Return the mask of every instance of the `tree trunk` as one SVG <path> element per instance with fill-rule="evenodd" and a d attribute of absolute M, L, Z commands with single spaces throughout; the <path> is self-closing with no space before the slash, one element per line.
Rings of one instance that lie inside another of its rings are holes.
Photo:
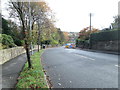
<path fill-rule="evenodd" d="M 38 33 L 38 53 L 40 48 L 40 46 L 39 48 L 40 44 L 40 30 Z"/>
<path fill-rule="evenodd" d="M 28 67 L 31 68 L 32 66 L 30 57 L 30 53 L 29 44 L 28 46 L 27 41 L 25 41 L 25 44 L 26 48 L 25 46 L 26 52 L 28 63 Z"/>
<path fill-rule="evenodd" d="M 39 43 L 38 45 L 38 53 L 39 51 Z"/>
<path fill-rule="evenodd" d="M 40 47 L 40 26 L 38 21 L 38 53 L 40 48 L 39 45 Z"/>

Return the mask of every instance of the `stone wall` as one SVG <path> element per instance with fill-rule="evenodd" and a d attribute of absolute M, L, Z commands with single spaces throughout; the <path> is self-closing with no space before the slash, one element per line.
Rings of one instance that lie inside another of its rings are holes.
<path fill-rule="evenodd" d="M 8 61 L 11 60 L 11 59 L 16 57 L 26 52 L 24 48 L 22 47 L 16 47 L 12 48 L 0 50 L 0 65 L 3 64 Z M 38 47 L 36 45 L 33 50 L 34 50 Z"/>
<path fill-rule="evenodd" d="M 116 41 L 105 41 L 97 42 L 93 44 L 92 45 L 92 49 L 99 50 L 112 51 L 118 52 L 118 48 L 120 44 L 120 40 L 119 43 L 117 39 Z"/>

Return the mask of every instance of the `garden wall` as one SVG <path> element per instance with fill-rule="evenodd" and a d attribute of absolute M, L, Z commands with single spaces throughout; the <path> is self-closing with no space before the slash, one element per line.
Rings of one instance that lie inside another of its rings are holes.
<path fill-rule="evenodd" d="M 120 44 L 120 30 L 110 30 L 106 31 L 103 31 L 96 33 L 91 34 L 90 36 L 90 40 L 76 40 L 76 46 L 79 48 L 84 48 L 88 49 L 88 48 L 96 50 L 111 51 L 118 52 L 118 50 L 120 50 L 119 46 Z"/>
<path fill-rule="evenodd" d="M 118 49 L 120 48 L 118 48 L 120 44 L 120 30 L 114 30 L 116 31 L 112 30 L 114 31 L 109 31 L 97 33 L 92 34 L 91 37 L 91 47 L 92 49 L 101 50 L 113 51 L 118 52 Z"/>
<path fill-rule="evenodd" d="M 0 65 L 3 64 L 8 61 L 11 60 L 11 59 L 16 57 L 26 52 L 24 48 L 22 47 L 16 47 L 12 48 L 0 50 Z M 33 48 L 36 49 L 38 47 L 36 46 Z"/>
<path fill-rule="evenodd" d="M 114 41 L 105 41 L 97 42 L 93 44 L 92 45 L 92 49 L 99 50 L 111 51 L 118 52 L 118 49 L 120 48 L 118 48 L 120 44 L 120 41 L 116 41 L 118 40 Z"/>

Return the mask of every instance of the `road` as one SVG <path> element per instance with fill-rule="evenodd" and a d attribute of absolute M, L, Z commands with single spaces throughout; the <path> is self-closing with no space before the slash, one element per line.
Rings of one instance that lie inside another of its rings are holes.
<path fill-rule="evenodd" d="M 118 88 L 118 57 L 117 55 L 102 53 L 86 51 L 74 49 L 66 49 L 62 47 L 58 47 L 60 48 L 52 48 L 45 50 L 45 51 L 42 56 L 42 61 L 44 69 L 47 71 L 47 74 L 51 80 L 52 85 L 53 83 L 53 88 Z"/>

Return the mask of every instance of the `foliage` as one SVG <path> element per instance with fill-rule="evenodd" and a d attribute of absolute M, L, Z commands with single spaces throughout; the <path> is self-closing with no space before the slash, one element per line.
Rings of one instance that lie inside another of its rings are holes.
<path fill-rule="evenodd" d="M 76 47 L 83 47 L 81 48 L 85 47 L 88 48 L 89 44 L 89 40 L 84 40 L 76 39 Z"/>
<path fill-rule="evenodd" d="M 90 36 L 91 34 L 101 32 L 97 29 L 92 27 L 90 31 L 90 27 L 87 27 L 85 28 L 79 32 L 79 36 L 77 40 L 76 38 L 76 47 L 80 47 L 85 48 L 83 47 L 88 48 L 90 43 L 90 42 L 89 38 L 90 40 Z"/>
<path fill-rule="evenodd" d="M 52 24 L 49 24 L 49 27 L 45 28 L 47 27 L 43 27 L 43 29 L 41 30 L 43 30 L 41 34 L 41 41 L 43 44 L 43 41 L 45 45 L 45 42 L 49 42 L 47 43 L 53 45 L 62 44 L 63 43 L 65 39 L 64 40 L 64 35 L 62 31 L 58 28 L 55 27 L 54 24 L 50 23 Z"/>
<path fill-rule="evenodd" d="M 112 31 L 107 31 L 96 33 L 91 34 L 91 40 L 92 42 L 105 41 L 111 41 L 118 40 L 120 37 L 119 38 L 120 32 L 120 30 L 110 30 Z"/>
<path fill-rule="evenodd" d="M 22 37 L 21 32 L 18 28 L 18 25 L 14 24 L 16 23 L 11 21 L 12 20 L 7 20 L 3 18 L 2 19 L 2 34 L 6 34 L 11 36 L 13 38 L 14 42 L 17 46 L 22 46 L 23 45 L 22 41 Z"/>
<path fill-rule="evenodd" d="M 43 50 L 39 51 L 41 52 L 36 52 L 35 54 L 31 56 L 32 64 L 33 68 L 29 69 L 28 68 L 28 63 L 26 63 L 24 68 L 22 72 L 21 71 L 20 75 L 18 79 L 18 82 L 16 86 L 18 88 L 48 88 L 46 82 L 44 78 L 44 74 L 42 66 L 40 59 L 41 53 L 42 55 Z"/>
<path fill-rule="evenodd" d="M 57 28 L 59 36 L 59 42 L 60 44 L 64 44 L 65 40 L 65 37 L 63 33 L 60 28 Z"/>
<path fill-rule="evenodd" d="M 90 28 L 91 27 L 87 27 L 85 28 L 79 32 L 79 37 L 78 38 L 82 40 L 88 40 L 90 35 L 90 34 L 94 33 L 99 32 L 99 30 L 95 28 L 92 27 L 91 31 Z"/>
<path fill-rule="evenodd" d="M 55 45 L 59 44 L 59 42 L 55 40 L 52 40 L 51 43 L 51 45 Z"/>
<path fill-rule="evenodd" d="M 118 15 L 113 17 L 114 19 L 114 21 L 115 22 L 111 23 L 112 27 L 112 29 L 120 29 L 120 16 Z"/>
<path fill-rule="evenodd" d="M 0 34 L 0 50 L 3 49 L 2 40 L 2 34 Z"/>
<path fill-rule="evenodd" d="M 45 40 L 40 43 L 43 44 L 49 45 L 51 42 L 51 40 Z"/>
<path fill-rule="evenodd" d="M 61 38 L 61 37 L 63 38 L 62 34 L 60 33 L 59 33 L 54 24 L 54 17 L 51 10 L 45 1 L 35 2 L 11 2 L 10 0 L 10 11 L 11 9 L 10 13 L 11 17 L 18 19 L 20 23 L 19 23 L 21 26 L 21 32 L 20 32 L 22 36 L 22 40 L 24 40 L 25 47 L 27 56 L 27 58 L 29 66 L 29 67 L 33 66 L 31 65 L 30 54 L 30 48 L 29 48 L 31 44 L 32 42 L 32 44 L 36 44 L 37 42 L 38 46 L 39 46 L 41 42 L 43 42 L 47 40 L 50 40 L 51 42 L 51 44 L 56 44 L 61 43 L 63 42 Z M 21 41 L 17 39 L 15 40 L 14 36 L 13 38 L 17 44 L 18 45 L 22 44 L 21 43 Z"/>
<path fill-rule="evenodd" d="M 11 16 L 15 18 L 15 17 L 19 17 L 20 23 L 21 21 L 22 29 L 27 29 L 26 33 L 25 30 L 22 30 L 24 38 L 25 41 L 26 39 L 28 43 L 33 42 L 31 43 L 35 44 L 39 42 L 43 42 L 47 40 L 51 40 L 49 41 L 55 40 L 60 43 L 60 44 L 64 42 L 64 36 L 61 30 L 55 27 L 55 25 L 53 24 L 55 20 L 54 19 L 54 15 L 53 17 L 52 11 L 46 3 L 47 2 L 42 1 L 38 3 L 34 2 L 30 3 L 26 2 L 12 2 L 10 7 L 11 9 Z M 32 31 L 32 36 L 30 36 L 29 25 L 30 27 L 29 23 L 27 24 L 25 23 L 29 22 L 29 19 L 26 18 L 29 18 L 28 12 L 29 10 L 28 6 L 30 5 L 31 11 L 31 15 Z M 20 40 L 16 40 L 14 41 L 18 41 L 17 44 L 20 44 Z M 12 13 L 15 12 L 17 13 Z"/>
<path fill-rule="evenodd" d="M 18 46 L 23 46 L 24 44 L 24 40 L 21 40 L 17 38 L 15 39 L 14 40 L 15 44 Z"/>
<path fill-rule="evenodd" d="M 114 23 L 118 23 L 116 24 L 120 23 L 120 16 L 115 16 L 113 17 L 114 19 Z"/>
<path fill-rule="evenodd" d="M 10 35 L 11 33 L 11 29 L 10 29 L 8 21 L 6 19 L 2 18 L 2 34 L 5 34 Z"/>
<path fill-rule="evenodd" d="M 36 40 L 34 36 L 36 34 L 31 34 L 34 33 L 30 31 L 33 30 L 34 26 L 33 28 L 35 21 L 38 25 L 38 33 L 40 33 L 40 29 L 39 28 L 41 24 L 40 22 L 42 22 L 42 24 L 43 24 L 45 20 L 44 21 L 45 16 L 47 19 L 47 15 L 48 9 L 47 4 L 43 1 L 39 2 L 40 3 L 36 2 L 10 2 L 10 9 L 11 9 L 10 13 L 12 17 L 17 18 L 20 22 L 22 28 L 21 32 L 22 30 L 22 36 L 25 43 L 25 46 L 27 57 L 29 69 L 30 68 L 32 67 L 30 57 L 30 47 L 29 49 L 31 42 L 34 43 L 36 42 Z M 38 39 L 39 37 L 38 42 L 40 38 L 40 34 L 38 34 Z"/>
<path fill-rule="evenodd" d="M 13 39 L 10 35 L 2 34 L 2 45 L 6 46 L 3 48 L 9 48 L 17 46 L 15 45 Z"/>

